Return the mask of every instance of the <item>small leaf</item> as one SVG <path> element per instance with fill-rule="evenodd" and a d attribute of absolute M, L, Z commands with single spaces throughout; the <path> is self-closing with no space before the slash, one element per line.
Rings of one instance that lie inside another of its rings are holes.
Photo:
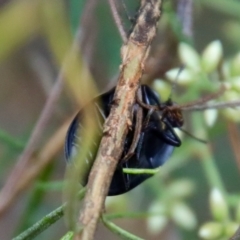
<path fill-rule="evenodd" d="M 177 84 L 182 85 L 187 85 L 192 82 L 195 81 L 196 77 L 194 72 L 188 69 L 184 68 L 178 76 L 179 70 L 179 68 L 174 68 L 176 69 L 172 69 L 166 72 L 166 74 L 165 74 L 167 78 L 168 79 L 172 82 L 177 82 Z"/>
<path fill-rule="evenodd" d="M 199 232 L 199 236 L 204 239 L 208 240 L 217 239 L 222 235 L 223 231 L 223 227 L 220 223 L 214 222 L 207 222 L 209 223 L 205 223 L 200 229 Z"/>
<path fill-rule="evenodd" d="M 235 217 L 237 222 L 240 222 L 240 202 L 238 202 L 236 209 L 236 217 Z"/>
<path fill-rule="evenodd" d="M 234 76 L 239 76 L 240 74 L 240 66 L 239 68 L 240 64 L 240 51 L 234 58 L 230 64 L 230 68 L 231 76 L 236 77 Z"/>
<path fill-rule="evenodd" d="M 226 224 L 224 231 L 224 235 L 228 238 L 234 235 L 234 234 L 237 230 L 239 226 L 239 224 L 235 222 L 230 222 Z"/>
<path fill-rule="evenodd" d="M 240 122 L 240 110 L 239 112 L 240 108 L 238 107 L 234 108 L 235 109 L 231 108 L 228 108 L 223 110 L 223 114 L 229 119 L 234 122 Z"/>
<path fill-rule="evenodd" d="M 233 89 L 237 90 L 235 91 L 240 91 L 240 76 L 237 76 L 229 80 L 232 84 Z"/>
<path fill-rule="evenodd" d="M 171 91 L 171 86 L 165 82 L 165 81 L 161 79 L 156 79 L 158 80 L 154 81 L 153 85 L 154 91 L 155 89 L 160 96 L 160 100 L 167 100 L 169 98 Z"/>
<path fill-rule="evenodd" d="M 72 240 L 73 238 L 74 233 L 71 231 L 67 232 L 60 240 Z"/>
<path fill-rule="evenodd" d="M 212 190 L 210 194 L 210 207 L 213 217 L 218 221 L 223 221 L 227 219 L 229 215 L 228 208 L 227 204 L 220 190 L 216 188 L 212 189 Z"/>
<path fill-rule="evenodd" d="M 171 213 L 172 218 L 177 225 L 187 230 L 191 230 L 195 228 L 197 225 L 197 220 L 194 213 L 193 212 L 185 203 L 181 202 L 177 202 L 172 206 Z"/>
<path fill-rule="evenodd" d="M 175 198 L 183 198 L 189 196 L 193 193 L 194 189 L 194 185 L 192 181 L 188 179 L 179 179 L 181 180 L 174 181 L 168 188 L 168 192 Z"/>
<path fill-rule="evenodd" d="M 157 234 L 161 232 L 166 226 L 168 222 L 168 220 L 166 216 L 160 215 L 158 216 L 153 216 L 148 218 L 147 222 L 147 226 L 149 230 L 150 233 L 154 235 L 155 234 Z"/>
<path fill-rule="evenodd" d="M 204 50 L 202 54 L 202 69 L 207 73 L 214 72 L 212 71 L 216 70 L 221 60 L 223 55 L 223 51 L 221 42 L 218 40 L 214 40 L 216 41 L 211 42 Z"/>
<path fill-rule="evenodd" d="M 208 109 L 210 110 L 205 110 L 204 113 L 204 118 L 206 123 L 208 127 L 212 127 L 216 121 L 218 116 L 218 111 L 215 109 Z"/>
<path fill-rule="evenodd" d="M 189 45 L 185 43 L 180 43 L 179 46 L 178 53 L 179 51 L 179 56 L 182 62 L 183 63 L 190 69 L 195 71 L 199 71 L 201 69 L 200 60 L 199 54 L 198 54 L 194 48 Z"/>
<path fill-rule="evenodd" d="M 159 214 L 149 217 L 147 221 L 147 225 L 149 230 L 152 234 L 157 234 L 161 232 L 166 226 L 168 222 L 168 220 L 165 214 L 166 212 L 166 206 L 162 203 L 158 201 L 159 202 L 155 201 L 151 206 L 150 205 L 149 212 L 155 214 Z"/>

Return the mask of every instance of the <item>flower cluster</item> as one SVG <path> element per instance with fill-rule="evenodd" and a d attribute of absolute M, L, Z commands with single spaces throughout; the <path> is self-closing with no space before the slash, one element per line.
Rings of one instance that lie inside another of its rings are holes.
<path fill-rule="evenodd" d="M 221 103 L 225 103 L 239 100 L 240 88 L 240 53 L 236 54 L 233 58 L 225 60 L 223 56 L 223 48 L 221 43 L 219 40 L 215 40 L 206 47 L 200 55 L 192 46 L 185 43 L 180 43 L 179 45 L 178 52 L 180 60 L 184 66 L 184 69 L 176 68 L 170 70 L 165 74 L 167 79 L 172 82 L 177 82 L 177 84 L 187 88 L 188 94 L 184 94 L 187 96 L 193 96 L 200 98 L 202 97 L 202 91 L 206 96 L 206 92 L 216 92 L 222 83 L 225 87 L 226 91 L 217 99 L 212 100 L 208 105 L 221 102 Z M 240 114 L 239 107 L 226 107 L 222 112 L 224 116 L 233 121 L 240 122 Z M 217 109 L 204 110 L 204 118 L 207 126 L 210 127 L 214 125 L 218 117 L 218 113 Z M 156 80 L 153 87 L 162 94 L 161 95 L 164 99 L 169 96 L 170 89 L 168 85 L 163 81 Z"/>
<path fill-rule="evenodd" d="M 194 187 L 192 181 L 185 179 L 180 179 L 173 182 L 167 187 L 167 190 L 164 195 L 165 196 L 161 195 L 161 199 L 157 200 L 150 205 L 149 209 L 149 213 L 154 214 L 150 217 L 149 217 L 147 222 L 149 231 L 153 234 L 160 233 L 166 226 L 170 222 L 174 222 L 178 226 L 187 230 L 192 230 L 197 227 L 197 222 L 196 217 L 191 208 L 186 204 L 186 198 L 190 196 L 193 192 Z"/>
<path fill-rule="evenodd" d="M 223 195 L 219 189 L 212 189 L 211 193 L 210 194 L 210 209 L 213 217 L 213 221 L 210 221 L 203 224 L 200 228 L 199 232 L 199 236 L 203 239 L 208 240 L 212 240 L 229 239 L 236 231 L 239 226 L 240 218 L 240 203 L 235 210 L 235 218 L 233 221 L 230 217 L 229 209 L 226 200 L 225 200 Z"/>

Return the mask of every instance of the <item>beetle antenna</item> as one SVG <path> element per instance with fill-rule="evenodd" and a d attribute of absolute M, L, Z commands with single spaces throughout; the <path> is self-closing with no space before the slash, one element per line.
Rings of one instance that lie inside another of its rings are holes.
<path fill-rule="evenodd" d="M 226 90 L 226 88 L 224 84 L 221 84 L 221 85 L 218 91 L 214 93 L 208 95 L 200 99 L 198 99 L 195 101 L 185 104 L 179 105 L 179 106 L 183 111 L 187 111 L 192 110 L 190 109 L 195 107 L 193 106 L 202 105 L 210 101 L 211 100 L 215 99 L 222 95 Z"/>
<path fill-rule="evenodd" d="M 124 1 L 125 0 L 121 0 L 123 9 L 124 9 L 125 13 L 127 16 L 129 20 L 129 21 L 133 23 L 134 22 L 134 18 L 132 17 L 131 16 Z"/>
<path fill-rule="evenodd" d="M 180 130 L 187 135 L 195 140 L 204 144 L 207 144 L 207 141 L 199 138 L 190 133 L 186 130 L 181 128 L 178 129 Z"/>

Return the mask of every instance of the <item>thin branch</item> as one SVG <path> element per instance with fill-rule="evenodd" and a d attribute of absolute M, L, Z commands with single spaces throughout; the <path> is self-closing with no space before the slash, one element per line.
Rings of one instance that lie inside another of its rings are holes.
<path fill-rule="evenodd" d="M 147 0 L 141 2 L 141 6 L 136 24 L 132 32 L 126 45 L 123 46 L 122 51 L 122 61 L 121 70 L 115 94 L 112 108 L 109 116 L 104 126 L 104 134 L 99 148 L 98 153 L 90 174 L 87 188 L 87 192 L 85 197 L 82 211 L 79 218 L 80 226 L 78 226 L 84 230 L 80 233 L 76 233 L 75 239 L 90 240 L 93 238 L 100 215 L 103 209 L 104 203 L 110 184 L 114 172 L 123 150 L 124 142 L 129 126 L 132 122 L 131 115 L 133 105 L 135 101 L 136 94 L 144 68 L 145 60 L 148 54 L 149 47 L 156 33 L 156 25 L 160 15 L 161 0 Z"/>
<path fill-rule="evenodd" d="M 94 26 L 96 25 L 93 20 L 95 15 L 94 14 L 98 1 L 96 0 L 87 0 L 85 4 L 79 23 L 78 31 L 76 36 L 78 47 L 78 49 L 80 45 L 80 48 L 86 62 L 90 65 L 94 49 L 94 43 L 96 39 L 97 31 L 97 27 Z"/>
<path fill-rule="evenodd" d="M 103 216 L 102 219 L 102 221 L 107 228 L 111 231 L 117 235 L 121 237 L 121 239 L 132 240 L 143 240 L 143 239 L 136 236 L 130 233 L 125 230 L 124 230 L 108 220 Z"/>
<path fill-rule="evenodd" d="M 47 215 L 42 219 L 36 223 L 28 229 L 22 233 L 18 236 L 12 239 L 13 240 L 23 240 L 32 239 L 36 236 L 38 235 L 46 229 L 53 224 L 58 220 L 64 215 L 64 210 L 66 206 L 66 204 L 63 204 L 63 205 L 59 207 L 52 212 Z"/>
<path fill-rule="evenodd" d="M 60 74 L 54 86 L 50 95 L 47 100 L 45 105 L 33 131 L 28 143 L 13 169 L 9 175 L 7 180 L 5 184 L 0 193 L 0 215 L 7 210 L 6 207 L 11 205 L 7 204 L 6 206 L 6 202 L 11 199 L 12 203 L 12 193 L 18 184 L 19 180 L 25 173 L 27 167 L 34 152 L 36 151 L 39 140 L 42 135 L 43 131 L 51 117 L 57 101 L 60 95 L 62 89 L 63 83 L 63 78 L 62 74 Z"/>
<path fill-rule="evenodd" d="M 178 17 L 182 25 L 182 31 L 184 35 L 190 39 L 194 38 L 193 37 L 193 1 L 191 0 L 178 0 L 177 11 Z"/>
<path fill-rule="evenodd" d="M 229 135 L 228 133 L 231 142 L 231 146 L 233 150 L 233 152 L 235 156 L 235 160 L 237 164 L 239 173 L 240 171 L 240 148 L 239 150 L 240 142 L 240 138 L 238 128 L 236 123 L 229 121 L 228 120 L 227 124 Z"/>
<path fill-rule="evenodd" d="M 70 119 L 64 123 L 61 128 L 58 129 L 54 135 L 50 138 L 39 152 L 38 156 L 31 156 L 29 160 L 32 164 L 28 165 L 27 171 L 25 170 L 23 174 L 17 179 L 17 181 L 11 190 L 11 191 L 6 192 L 1 191 L 0 214 L 1 217 L 11 206 L 15 200 L 24 189 L 30 185 L 39 174 L 42 170 L 45 167 L 53 160 L 55 155 L 63 148 L 65 136 L 69 125 L 72 119 Z"/>
<path fill-rule="evenodd" d="M 240 100 L 233 100 L 235 101 L 222 102 L 218 103 L 214 103 L 201 105 L 191 106 L 187 106 L 182 108 L 183 111 L 200 111 L 210 109 L 218 109 L 229 108 L 240 107 Z"/>
<path fill-rule="evenodd" d="M 240 238 L 240 226 L 235 233 L 229 240 L 239 240 Z"/>
<path fill-rule="evenodd" d="M 113 17 L 114 20 L 119 32 L 123 42 L 126 43 L 127 41 L 127 36 L 125 31 L 119 14 L 117 8 L 116 4 L 116 0 L 108 0 L 111 10 Z"/>
<path fill-rule="evenodd" d="M 15 200 L 19 193 L 19 189 L 24 190 L 23 186 L 26 187 L 32 182 L 25 182 L 22 180 L 28 179 L 28 175 L 31 180 L 38 175 L 41 170 L 41 168 L 38 169 L 29 167 L 33 159 L 37 160 L 33 156 L 37 149 L 38 144 L 41 137 L 53 113 L 58 99 L 61 93 L 66 72 L 66 67 L 75 55 L 80 46 L 80 40 L 82 36 L 79 26 L 71 48 L 65 57 L 62 68 L 60 70 L 55 83 L 52 89 L 51 93 L 47 99 L 43 109 L 32 133 L 28 142 L 28 143 L 20 157 L 18 159 L 16 164 L 10 174 L 7 180 L 0 193 L 0 216 L 8 209 Z M 42 163 L 34 162 L 35 166 L 40 165 L 45 165 L 46 156 L 43 157 Z M 59 138 L 58 140 L 63 142 L 63 138 Z M 34 169 L 32 174 L 29 169 Z M 82 71 L 82 74 L 86 74 L 86 71 Z M 26 175 L 26 169 L 28 169 L 28 173 Z M 41 157 L 37 159 L 40 161 Z M 92 0 L 93 2 L 96 0 Z"/>
<path fill-rule="evenodd" d="M 179 105 L 178 107 L 184 110 L 189 109 L 195 106 L 203 106 L 203 105 L 211 100 L 215 99 L 219 97 L 226 91 L 226 87 L 223 85 L 221 85 L 220 89 L 216 92 L 215 92 L 203 97 L 204 98 L 198 99 L 189 103 Z"/>
<path fill-rule="evenodd" d="M 64 214 L 64 210 L 67 204 L 66 203 L 64 204 L 53 211 L 44 217 L 36 223 L 22 233 L 18 236 L 12 239 L 13 240 L 23 240 L 32 239 L 36 236 L 38 235 L 61 218 Z M 85 189 L 83 189 L 79 192 L 78 197 L 80 201 L 84 196 L 85 192 Z"/>

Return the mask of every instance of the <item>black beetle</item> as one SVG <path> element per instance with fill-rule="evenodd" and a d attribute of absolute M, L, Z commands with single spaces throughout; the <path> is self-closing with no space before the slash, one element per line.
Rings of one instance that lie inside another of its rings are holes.
<path fill-rule="evenodd" d="M 181 145 L 181 142 L 172 127 L 179 127 L 183 124 L 181 112 L 176 107 L 172 112 L 170 108 L 174 105 L 171 100 L 161 104 L 155 93 L 146 85 L 141 85 L 142 96 L 142 100 L 141 104 L 138 100 L 135 104 L 139 104 L 143 108 L 143 124 L 139 139 L 134 152 L 128 159 L 127 161 L 120 161 L 113 176 L 108 195 L 111 196 L 125 193 L 139 185 L 148 178 L 152 176 L 152 174 L 129 174 L 123 173 L 122 168 L 149 169 L 153 169 L 163 165 L 173 152 L 174 147 Z M 81 118 L 82 110 L 81 110 L 74 119 L 70 126 L 66 137 L 65 146 L 65 155 L 68 163 L 79 147 L 77 144 L 79 143 L 78 139 L 81 138 Z M 109 116 L 115 90 L 115 88 L 101 95 L 94 99 L 90 104 L 94 104 L 94 108 L 96 112 L 96 116 L 99 121 L 99 133 L 100 131 L 99 141 L 102 133 L 102 127 L 105 120 Z M 133 107 L 133 121 L 132 128 L 129 132 L 125 140 L 124 149 L 121 159 L 124 159 L 129 150 L 131 144 L 133 140 L 133 136 L 135 128 L 136 118 L 136 109 Z M 81 185 L 86 185 L 88 179 L 85 177 L 81 181 Z M 95 158 L 96 152 L 94 153 L 90 152 L 88 157 Z M 150 115 L 148 114 L 151 107 L 156 108 Z M 99 146 L 99 142 L 98 142 L 94 142 L 95 146 Z M 144 124 L 145 118 L 148 118 L 148 122 Z M 102 103 L 101 108 L 98 102 Z M 88 161 L 86 161 L 85 165 L 88 165 Z M 84 107 L 87 108 L 88 104 Z"/>

